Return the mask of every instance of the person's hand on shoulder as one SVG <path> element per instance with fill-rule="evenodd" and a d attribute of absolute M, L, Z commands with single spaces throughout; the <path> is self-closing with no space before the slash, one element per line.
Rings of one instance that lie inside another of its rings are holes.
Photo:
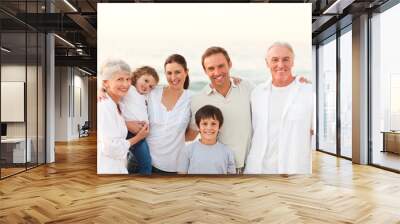
<path fill-rule="evenodd" d="M 107 99 L 106 90 L 105 91 L 104 87 L 100 87 L 102 88 L 99 88 L 97 96 L 98 103 L 99 102 L 103 100 Z"/>
<path fill-rule="evenodd" d="M 231 78 L 233 82 L 235 85 L 239 85 L 241 83 L 242 79 L 238 77 L 231 76 Z"/>
<path fill-rule="evenodd" d="M 311 84 L 311 81 L 304 77 L 305 76 L 300 76 L 299 81 L 300 83 L 305 84 Z"/>

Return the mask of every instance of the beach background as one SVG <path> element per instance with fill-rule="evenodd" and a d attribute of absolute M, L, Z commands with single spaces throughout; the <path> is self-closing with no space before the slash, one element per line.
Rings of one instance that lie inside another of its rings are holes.
<path fill-rule="evenodd" d="M 231 75 L 252 81 L 257 84 L 268 79 L 270 75 L 264 60 L 267 48 L 275 41 L 282 41 L 290 43 L 293 47 L 295 52 L 295 58 L 294 73 L 302 75 L 312 80 L 311 3 L 300 4 L 236 3 L 225 4 L 213 3 L 176 3 L 172 4 L 148 3 L 129 4 L 125 3 L 98 3 L 98 59 L 98 71 L 106 59 L 117 58 L 125 60 L 133 69 L 145 65 L 154 66 L 160 77 L 160 85 L 166 84 L 163 65 L 166 58 L 170 55 L 176 53 L 183 55 L 187 60 L 190 78 L 190 89 L 195 92 L 200 91 L 209 81 L 201 65 L 201 56 L 206 49 L 211 46 L 220 46 L 226 49 L 232 60 L 232 65 Z"/>

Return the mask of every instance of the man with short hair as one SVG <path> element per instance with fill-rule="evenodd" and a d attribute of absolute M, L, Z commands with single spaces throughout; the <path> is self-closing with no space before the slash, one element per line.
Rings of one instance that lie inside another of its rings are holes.
<path fill-rule="evenodd" d="M 272 79 L 256 87 L 251 95 L 252 118 L 253 134 L 251 147 L 246 162 L 246 166 L 245 173 L 252 174 L 306 174 L 311 173 L 312 160 L 311 145 L 311 132 L 313 120 L 314 101 L 314 97 L 312 85 L 306 83 L 302 83 L 293 75 L 292 70 L 294 63 L 294 53 L 292 48 L 289 44 L 276 42 L 267 50 L 266 63 L 272 74 Z"/>
<path fill-rule="evenodd" d="M 204 105 L 209 104 L 218 107 L 222 112 L 224 119 L 224 124 L 220 131 L 218 140 L 232 149 L 235 155 L 235 161 L 238 175 L 243 172 L 245 159 L 250 145 L 251 135 L 252 130 L 251 123 L 251 119 L 250 96 L 253 86 L 249 81 L 242 80 L 237 85 L 231 80 L 230 71 L 232 63 L 226 50 L 220 47 L 209 47 L 204 53 L 202 57 L 202 65 L 205 72 L 208 76 L 211 82 L 211 86 L 207 85 L 200 94 L 193 96 L 191 104 L 191 110 L 193 115 Z M 197 128 L 195 123 L 194 116 L 192 116 L 191 128 L 189 136 L 193 136 L 197 135 Z"/>

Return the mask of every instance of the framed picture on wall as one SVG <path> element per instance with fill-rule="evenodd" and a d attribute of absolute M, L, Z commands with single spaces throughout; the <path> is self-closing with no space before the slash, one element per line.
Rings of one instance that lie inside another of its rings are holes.
<path fill-rule="evenodd" d="M 98 83 L 101 99 L 98 105 L 98 174 L 253 174 L 311 174 L 311 141 L 314 94 L 312 85 L 303 80 L 311 80 L 311 4 L 259 4 L 207 4 L 203 3 L 177 4 L 105 4 L 98 4 Z"/>

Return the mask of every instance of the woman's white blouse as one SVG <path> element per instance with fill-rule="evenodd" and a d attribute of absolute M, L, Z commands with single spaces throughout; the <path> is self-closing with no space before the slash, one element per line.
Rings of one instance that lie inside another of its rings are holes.
<path fill-rule="evenodd" d="M 127 174 L 126 161 L 127 163 L 127 153 L 131 144 L 126 140 L 127 134 L 127 128 L 123 117 L 118 111 L 117 105 L 108 95 L 108 98 L 99 102 L 98 103 L 98 137 L 97 135 L 98 143 L 97 170 L 98 174 Z"/>
<path fill-rule="evenodd" d="M 152 165 L 155 167 L 164 171 L 173 172 L 177 172 L 177 161 L 180 151 L 185 147 L 185 133 L 190 120 L 190 109 L 191 93 L 187 90 L 185 90 L 176 103 L 174 107 L 171 111 L 167 111 L 167 110 L 161 101 L 162 99 L 163 87 L 156 87 L 149 95 L 148 107 L 150 127 L 150 133 L 146 139 L 148 143 L 152 160 Z"/>

